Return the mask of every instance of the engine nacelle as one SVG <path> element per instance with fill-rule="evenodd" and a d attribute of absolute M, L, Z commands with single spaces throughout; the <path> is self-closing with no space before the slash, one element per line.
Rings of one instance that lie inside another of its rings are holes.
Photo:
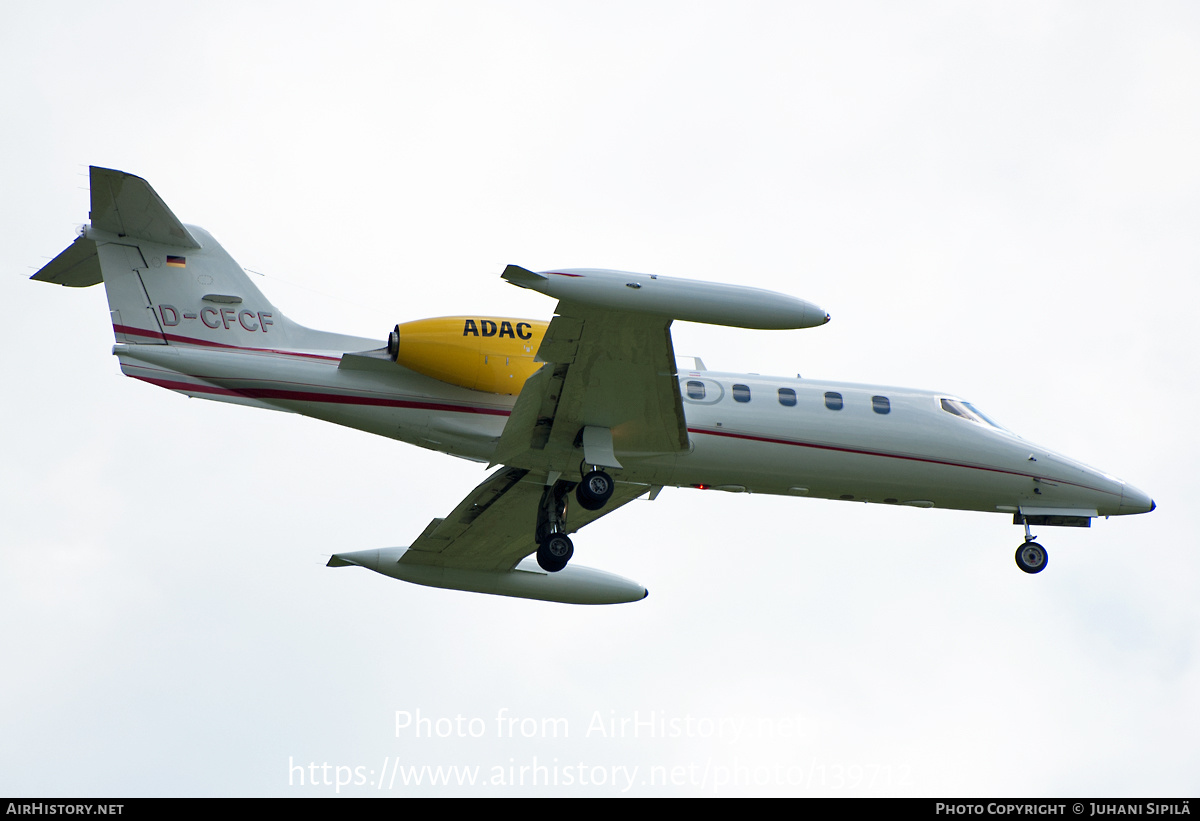
<path fill-rule="evenodd" d="M 541 364 L 534 359 L 549 323 L 508 318 L 459 316 L 418 320 L 397 325 L 388 340 L 388 352 L 392 359 L 402 366 L 447 383 L 474 390 L 507 395 L 518 394 L 527 378 L 539 369 Z"/>

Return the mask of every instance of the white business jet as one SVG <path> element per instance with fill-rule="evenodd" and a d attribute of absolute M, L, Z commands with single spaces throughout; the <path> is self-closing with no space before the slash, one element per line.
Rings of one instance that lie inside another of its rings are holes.
<path fill-rule="evenodd" d="M 105 284 L 122 372 L 134 378 L 191 396 L 298 413 L 499 467 L 444 518 L 434 519 L 409 545 L 335 554 L 329 566 L 358 566 L 421 585 L 570 603 L 618 603 L 646 597 L 642 584 L 573 564 L 571 533 L 632 500 L 670 486 L 993 512 L 1009 516 L 1026 530 L 1015 561 L 1028 574 L 1047 566 L 1047 554 L 1030 533 L 1030 526 L 1088 526 L 1094 517 L 1148 512 L 1156 507 L 1148 495 L 1114 477 L 1022 440 L 957 396 L 910 389 L 707 371 L 697 358 L 691 370 L 678 371 L 669 327 L 674 319 L 754 329 L 810 328 L 828 322 L 827 312 L 805 301 L 759 289 L 597 269 L 563 269 L 538 273 L 511 265 L 500 275 L 510 283 L 559 300 L 551 322 L 467 315 L 401 323 L 382 341 L 313 330 L 289 321 L 264 297 L 241 268 L 205 230 L 181 223 L 144 179 L 123 172 L 92 167 L 90 225 L 32 279 L 75 287 Z"/>

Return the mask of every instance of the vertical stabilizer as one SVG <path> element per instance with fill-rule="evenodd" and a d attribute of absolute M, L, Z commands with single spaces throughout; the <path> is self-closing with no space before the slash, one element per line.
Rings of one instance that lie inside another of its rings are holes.
<path fill-rule="evenodd" d="M 160 245 L 189 249 L 202 247 L 144 179 L 124 172 L 92 166 L 90 170 L 91 205 L 90 216 L 92 227 L 118 237 L 140 239 Z"/>
<path fill-rule="evenodd" d="M 118 343 L 181 345 L 259 350 L 298 349 L 348 351 L 371 346 L 373 341 L 315 331 L 290 321 L 266 299 L 235 260 L 204 229 L 183 224 L 144 179 L 116 170 L 91 167 L 91 222 L 76 241 L 31 278 L 78 288 L 104 281 L 116 339 Z"/>

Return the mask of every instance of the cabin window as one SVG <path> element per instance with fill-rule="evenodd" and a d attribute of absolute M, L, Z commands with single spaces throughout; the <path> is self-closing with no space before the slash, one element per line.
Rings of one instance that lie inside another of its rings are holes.
<path fill-rule="evenodd" d="M 750 389 L 747 385 L 741 384 L 733 384 L 732 389 L 733 397 L 736 402 L 745 403 L 750 401 L 751 397 Z"/>
<path fill-rule="evenodd" d="M 701 400 L 705 398 L 705 387 L 703 382 L 693 380 L 687 381 L 687 394 L 690 399 Z"/>
<path fill-rule="evenodd" d="M 788 388 L 780 388 L 778 391 L 778 399 L 780 404 L 786 406 L 795 406 L 797 402 L 796 392 L 792 389 Z"/>
<path fill-rule="evenodd" d="M 842 410 L 843 406 L 843 398 L 841 394 L 837 392 L 826 392 L 824 396 L 825 400 L 825 404 L 828 409 L 838 411 Z"/>
<path fill-rule="evenodd" d="M 890 401 L 886 396 L 872 396 L 872 406 L 875 413 L 882 414 L 886 414 L 890 413 Z"/>

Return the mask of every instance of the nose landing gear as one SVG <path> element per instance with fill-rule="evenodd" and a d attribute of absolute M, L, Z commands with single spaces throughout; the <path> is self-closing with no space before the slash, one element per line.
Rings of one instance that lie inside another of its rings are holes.
<path fill-rule="evenodd" d="M 1025 541 L 1016 551 L 1015 559 L 1018 566 L 1024 573 L 1035 574 L 1044 570 L 1048 562 L 1048 554 L 1044 547 L 1037 543 L 1031 533 L 1028 521 L 1022 516 L 1022 522 L 1025 528 Z"/>

